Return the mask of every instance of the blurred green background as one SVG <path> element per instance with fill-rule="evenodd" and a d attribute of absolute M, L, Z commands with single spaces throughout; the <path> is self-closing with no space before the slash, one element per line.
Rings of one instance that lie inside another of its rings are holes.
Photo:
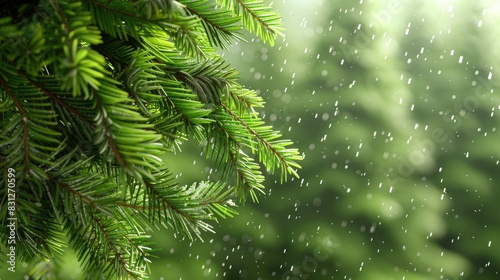
<path fill-rule="evenodd" d="M 240 216 L 214 224 L 217 234 L 206 233 L 203 241 L 190 242 L 174 236 L 173 231 L 163 230 L 154 234 L 160 258 L 153 259 L 151 279 L 365 279 L 375 280 L 402 279 L 406 280 L 435 279 L 500 279 L 500 139 L 497 131 L 500 120 L 499 70 L 500 64 L 500 5 L 499 1 L 367 0 L 350 1 L 310 0 L 279 0 L 272 4 L 283 16 L 287 36 L 272 47 L 255 40 L 233 46 L 224 56 L 241 72 L 242 84 L 259 91 L 268 104 L 262 114 L 267 121 L 294 141 L 304 155 L 299 177 L 281 185 L 279 178 L 270 174 L 266 182 L 268 196 L 261 196 L 258 205 L 249 201 L 239 207 Z M 196 145 L 187 142 L 182 152 L 167 160 L 183 185 L 215 176 Z M 81 279 L 68 256 L 67 270 L 59 279 Z M 1 273 L 1 279 L 13 279 L 11 274 Z"/>

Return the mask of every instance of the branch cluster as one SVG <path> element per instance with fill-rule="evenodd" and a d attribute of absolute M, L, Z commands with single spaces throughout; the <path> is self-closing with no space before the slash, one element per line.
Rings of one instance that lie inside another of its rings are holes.
<path fill-rule="evenodd" d="M 241 29 L 246 29 L 272 44 L 276 35 L 282 32 L 280 16 L 259 0 L 151 0 L 145 1 L 93 0 L 71 1 L 42 0 L 27 3 L 5 4 L 0 11 L 0 169 L 4 172 L 0 179 L 1 191 L 6 195 L 7 168 L 16 169 L 17 234 L 19 255 L 22 259 L 34 262 L 55 258 L 65 245 L 67 235 L 85 269 L 86 275 L 138 279 L 145 278 L 151 252 L 147 234 L 151 225 L 168 227 L 191 239 L 213 229 L 206 221 L 235 216 L 232 198 L 257 200 L 256 191 L 263 191 L 261 165 L 271 171 L 278 170 L 285 180 L 288 173 L 295 175 L 301 155 L 276 131 L 264 124 L 255 109 L 265 104 L 255 92 L 238 84 L 238 73 L 216 53 L 215 47 L 225 48 L 242 39 Z M 222 176 L 220 181 L 197 182 L 190 186 L 179 186 L 163 162 L 184 140 L 195 137 L 209 158 L 213 159 Z M 3 245 L 9 234 L 6 227 L 1 227 L 0 235 Z M 4 198 L 0 204 L 0 211 L 7 212 L 7 202 Z M 6 214 L 1 218 L 6 225 Z"/>

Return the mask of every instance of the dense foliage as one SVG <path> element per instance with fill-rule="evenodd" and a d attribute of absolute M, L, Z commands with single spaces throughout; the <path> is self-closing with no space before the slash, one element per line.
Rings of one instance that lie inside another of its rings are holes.
<path fill-rule="evenodd" d="M 28 2 L 2 3 L 0 22 L 0 159 L 2 200 L 0 206 L 2 225 L 8 225 L 8 217 L 17 219 L 15 231 L 16 262 L 26 261 L 35 268 L 30 271 L 33 277 L 56 275 L 58 262 L 52 263 L 64 250 L 68 241 L 82 263 L 87 278 L 110 277 L 139 279 L 145 277 L 152 250 L 148 234 L 152 227 L 163 226 L 191 239 L 213 228 L 206 221 L 235 215 L 233 198 L 243 203 L 249 195 L 255 202 L 264 188 L 261 164 L 269 171 L 278 171 L 284 181 L 289 173 L 296 176 L 297 161 L 303 158 L 280 133 L 265 124 L 255 109 L 265 105 L 261 97 L 238 83 L 238 74 L 214 49 L 228 47 L 243 39 L 242 28 L 254 33 L 264 41 L 273 44 L 275 36 L 282 33 L 280 16 L 261 1 L 216 0 L 117 1 L 99 0 L 71 1 L 40 0 Z M 186 139 L 196 139 L 203 149 L 202 154 L 213 161 L 215 169 L 212 179 L 185 186 L 178 185 L 167 164 Z M 8 252 L 9 227 L 1 226 L 1 252 Z M 15 192 L 15 200 L 6 199 L 11 192 Z"/>

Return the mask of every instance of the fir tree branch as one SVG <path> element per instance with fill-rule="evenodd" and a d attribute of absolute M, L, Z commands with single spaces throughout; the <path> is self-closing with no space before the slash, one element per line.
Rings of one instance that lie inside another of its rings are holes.
<path fill-rule="evenodd" d="M 148 8 L 148 14 L 144 14 L 141 7 L 128 7 L 123 5 L 122 1 L 105 1 L 90 0 L 85 2 L 85 4 L 93 16 L 94 22 L 99 26 L 101 30 L 114 37 L 125 41 L 129 40 L 128 35 L 138 40 L 141 38 L 141 32 L 145 29 L 152 27 L 160 27 L 160 28 L 173 33 L 177 28 L 166 16 L 165 11 L 162 13 L 158 11 L 162 10 L 156 8 L 157 13 L 151 13 L 152 8 Z M 147 5 L 151 5 L 154 1 L 147 1 Z M 168 12 L 173 14 L 173 10 Z"/>
<path fill-rule="evenodd" d="M 227 48 L 227 45 L 231 45 L 236 41 L 244 40 L 243 39 L 240 33 L 241 27 L 235 23 L 239 22 L 239 17 L 234 17 L 230 11 L 215 8 L 213 5 L 206 0 L 184 0 L 180 2 L 186 5 L 185 9 L 192 15 L 196 15 L 200 19 L 202 23 L 209 41 L 214 46 L 218 46 L 223 48 Z"/>
<path fill-rule="evenodd" d="M 46 95 L 53 101 L 69 112 L 73 115 L 77 116 L 79 120 L 86 124 L 91 130 L 95 129 L 95 125 L 86 118 L 85 118 L 81 112 L 71 105 L 64 101 L 59 97 L 54 94 L 54 93 L 40 84 L 40 83 L 28 78 L 28 80 L 31 84 L 37 88 Z"/>
<path fill-rule="evenodd" d="M 264 103 L 262 97 L 258 96 L 254 90 L 245 89 L 238 85 L 233 83 L 229 90 L 229 102 L 226 104 L 231 107 L 236 107 L 240 114 L 248 113 L 253 112 L 254 108 L 260 108 L 264 107 Z"/>
<path fill-rule="evenodd" d="M 7 160 L 19 173 L 19 219 L 22 223 L 20 234 L 23 245 L 19 247 L 21 259 L 32 263 L 34 267 L 30 275 L 42 275 L 47 262 L 37 262 L 43 258 L 58 258 L 54 255 L 65 243 L 60 234 L 68 234 L 88 277 L 144 278 L 150 250 L 147 232 L 152 224 L 167 227 L 191 239 L 201 238 L 201 232 L 214 230 L 208 222 L 236 215 L 231 198 L 246 199 L 248 194 L 256 201 L 256 191 L 262 191 L 264 177 L 255 156 L 269 169 L 294 174 L 299 158 L 297 151 L 287 147 L 292 142 L 280 140 L 281 135 L 265 126 L 253 109 L 265 104 L 255 91 L 245 89 L 238 84 L 238 74 L 214 51 L 214 46 L 225 47 L 241 39 L 239 31 L 243 26 L 270 43 L 281 29 L 279 16 L 259 1 L 218 0 L 222 5 L 214 6 L 215 1 L 197 0 L 161 0 L 141 1 L 103 0 L 70 1 L 40 0 L 33 14 L 25 13 L 11 25 L 11 20 L 0 16 L 0 30 L 13 34 L 0 33 L 0 122 L 1 168 L 5 168 Z M 211 157 L 222 174 L 220 182 L 196 182 L 189 186 L 178 186 L 164 165 L 165 152 L 170 152 L 191 136 L 206 144 L 206 157 Z M 2 201 L 0 210 L 7 209 Z M 244 154 L 250 148 L 253 154 Z M 5 227 L 0 236 L 5 237 Z"/>
<path fill-rule="evenodd" d="M 264 42 L 268 41 L 272 45 L 274 44 L 274 40 L 277 35 L 283 36 L 281 24 L 281 17 L 277 12 L 272 11 L 270 7 L 264 4 L 262 0 L 217 0 L 217 4 L 225 8 L 225 9 L 233 11 L 234 14 L 241 17 L 243 26 L 249 31 L 254 33 L 261 38 Z"/>
<path fill-rule="evenodd" d="M 215 165 L 217 169 L 221 168 L 222 180 L 231 180 L 234 172 L 236 172 L 235 183 L 235 194 L 242 202 L 246 201 L 248 192 L 254 202 L 258 202 L 258 198 L 255 191 L 263 192 L 264 187 L 261 183 L 265 180 L 260 170 L 260 166 L 251 158 L 242 151 L 243 139 L 249 136 L 237 126 L 232 129 L 229 127 L 230 121 L 229 116 L 220 110 L 216 110 L 211 116 L 217 121 L 206 131 L 208 139 L 213 139 L 213 143 L 208 143 L 205 150 L 206 156 L 215 160 Z"/>
<path fill-rule="evenodd" d="M 30 165 L 29 152 L 28 154 L 29 149 L 29 145 L 28 124 L 27 113 L 11 89 L 7 84 L 5 80 L 0 77 L 0 85 L 4 90 L 4 91 L 14 103 L 21 116 L 22 122 L 22 128 L 23 134 L 22 141 L 24 149 L 24 159 L 25 173 L 28 174 L 30 173 Z"/>
<path fill-rule="evenodd" d="M 302 159 L 296 150 L 285 150 L 283 147 L 285 146 L 279 146 L 273 145 L 270 141 L 281 136 L 281 135 L 275 133 L 269 134 L 269 137 L 264 137 L 259 133 L 247 122 L 242 119 L 231 110 L 225 105 L 221 103 L 221 107 L 225 109 L 224 110 L 249 131 L 251 135 L 257 138 L 259 144 L 263 145 L 265 150 L 269 150 L 272 155 L 278 160 L 276 161 L 271 158 L 267 157 L 268 160 L 263 162 L 266 166 L 271 166 L 271 170 L 274 169 L 274 166 L 279 166 L 282 171 L 282 174 L 289 172 L 296 176 L 298 176 L 293 169 L 300 167 L 293 161 Z M 265 130 L 272 129 L 271 127 L 262 127 L 261 129 Z M 289 143 L 280 143 L 286 145 Z M 258 153 L 262 153 L 260 149 Z"/>

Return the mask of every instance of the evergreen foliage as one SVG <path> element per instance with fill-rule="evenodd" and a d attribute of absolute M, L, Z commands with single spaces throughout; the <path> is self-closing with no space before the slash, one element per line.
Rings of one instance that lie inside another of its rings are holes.
<path fill-rule="evenodd" d="M 232 198 L 244 202 L 249 196 L 257 202 L 257 192 L 262 192 L 264 176 L 261 166 L 272 172 L 277 170 L 284 181 L 289 173 L 296 176 L 297 162 L 303 157 L 279 133 L 263 122 L 255 109 L 265 105 L 255 91 L 244 88 L 238 82 L 238 73 L 216 52 L 216 48 L 226 48 L 243 39 L 242 29 L 246 29 L 272 45 L 276 35 L 281 35 L 280 15 L 260 0 L 152 0 L 144 1 L 98 0 L 71 1 L 42 0 L 23 3 L 2 3 L 0 21 L 0 158 L 2 199 L 0 205 L 2 224 L 7 224 L 7 170 L 15 170 L 16 182 L 17 252 L 19 259 L 33 264 L 32 277 L 43 275 L 49 261 L 58 257 L 69 239 L 89 278 L 143 279 L 146 275 L 152 252 L 147 233 L 154 227 L 163 226 L 191 239 L 199 237 L 202 231 L 213 231 L 208 221 L 236 215 Z M 191 138 L 198 140 L 205 156 L 213 160 L 220 177 L 212 181 L 194 182 L 192 186 L 179 186 L 165 164 L 184 141 Z M 9 232 L 4 225 L 0 230 L 3 253 Z"/>

